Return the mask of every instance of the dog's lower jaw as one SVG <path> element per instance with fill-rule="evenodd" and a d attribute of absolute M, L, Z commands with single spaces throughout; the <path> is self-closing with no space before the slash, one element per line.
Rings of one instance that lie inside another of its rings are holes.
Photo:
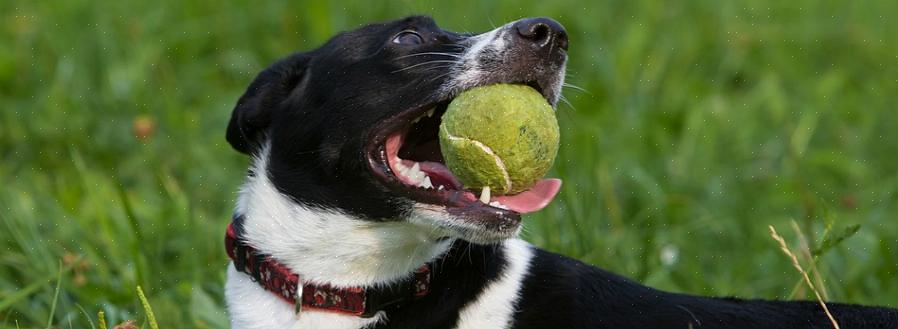
<path fill-rule="evenodd" d="M 458 218 L 454 218 L 446 212 L 443 207 L 420 203 L 416 203 L 407 220 L 411 223 L 424 227 L 433 227 L 433 233 L 445 237 L 452 239 L 459 239 L 471 242 L 476 244 L 489 245 L 501 243 L 506 240 L 518 237 L 522 227 L 520 223 L 505 230 L 497 230 L 465 221 Z"/>

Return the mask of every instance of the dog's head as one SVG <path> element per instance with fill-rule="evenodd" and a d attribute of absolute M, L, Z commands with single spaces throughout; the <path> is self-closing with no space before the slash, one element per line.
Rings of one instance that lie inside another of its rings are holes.
<path fill-rule="evenodd" d="M 362 221 L 383 222 L 404 221 L 438 227 L 445 234 L 475 242 L 490 243 L 515 235 L 520 230 L 520 213 L 506 207 L 496 207 L 480 202 L 474 194 L 464 191 L 449 171 L 443 166 L 437 136 L 440 117 L 453 97 L 462 91 L 473 87 L 498 83 L 526 84 L 538 90 L 553 105 L 557 103 L 564 77 L 568 40 L 564 28 L 555 21 L 544 18 L 521 19 L 480 35 L 443 31 L 429 17 L 410 17 L 396 21 L 365 26 L 350 32 L 341 33 L 316 50 L 294 54 L 277 62 L 259 74 L 236 104 L 227 132 L 227 139 L 236 150 L 265 159 L 267 173 L 254 172 L 250 175 L 267 175 L 278 191 L 304 207 L 340 212 Z M 531 210 L 542 207 L 554 196 L 558 186 L 539 185 L 530 194 L 522 193 Z"/>

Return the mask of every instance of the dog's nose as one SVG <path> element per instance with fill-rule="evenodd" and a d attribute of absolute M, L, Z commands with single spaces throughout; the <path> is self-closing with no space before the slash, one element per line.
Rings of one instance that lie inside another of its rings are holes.
<path fill-rule="evenodd" d="M 518 36 L 524 40 L 531 42 L 537 45 L 541 48 L 546 48 L 557 47 L 566 50 L 568 49 L 568 39 L 567 34 L 563 26 L 555 20 L 543 17 L 530 18 L 519 20 L 513 24 L 512 29 L 516 31 Z"/>

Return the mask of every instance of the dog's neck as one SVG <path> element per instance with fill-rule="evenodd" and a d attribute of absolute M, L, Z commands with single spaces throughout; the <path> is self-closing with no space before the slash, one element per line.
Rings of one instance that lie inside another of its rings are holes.
<path fill-rule="evenodd" d="M 357 219 L 337 211 L 311 208 L 301 205 L 277 190 L 267 175 L 267 147 L 253 162 L 254 175 L 250 175 L 240 190 L 236 212 L 244 217 L 242 225 L 242 239 L 251 246 L 273 257 L 299 275 L 301 281 L 340 287 L 361 287 L 388 284 L 407 276 L 425 263 L 440 256 L 449 248 L 453 240 L 440 237 L 439 230 L 434 227 L 405 221 L 387 222 L 376 222 Z"/>

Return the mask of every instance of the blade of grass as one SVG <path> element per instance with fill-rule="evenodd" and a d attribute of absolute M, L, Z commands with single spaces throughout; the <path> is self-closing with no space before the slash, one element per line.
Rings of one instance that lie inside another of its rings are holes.
<path fill-rule="evenodd" d="M 778 242 L 781 249 L 790 259 L 792 261 L 792 265 L 799 271 L 806 283 L 815 294 L 816 298 L 828 317 L 835 329 L 840 329 L 839 325 L 830 312 L 826 304 L 805 270 L 803 269 L 794 253 L 789 249 L 784 239 L 776 231 L 774 227 L 770 224 L 769 228 L 770 234 L 773 239 Z"/>
<path fill-rule="evenodd" d="M 831 234 L 833 226 L 831 220 L 826 220 L 824 232 L 821 238 L 823 242 L 812 250 L 804 250 L 810 254 L 806 257 L 810 259 L 811 273 L 814 273 L 816 281 L 822 286 L 822 279 L 819 275 L 818 270 L 816 266 L 822 256 L 858 232 L 861 225 L 851 225 L 847 227 L 833 238 Z M 796 298 L 803 283 L 803 279 L 799 279 L 794 285 L 789 295 L 792 298 Z M 800 231 L 800 227 L 793 221 L 793 227 L 801 239 L 805 237 Z M 823 295 L 825 299 L 829 299 L 828 293 L 824 288 Z M 810 249 L 810 244 L 805 243 Z M 823 212 L 826 213 L 826 207 Z"/>
<path fill-rule="evenodd" d="M 822 278 L 817 267 L 818 259 L 816 256 L 812 255 L 811 248 L 809 241 L 804 233 L 801 229 L 796 221 L 792 220 L 790 222 L 791 226 L 799 239 L 801 247 L 801 254 L 806 258 L 810 268 L 809 272 L 813 275 L 819 289 L 824 300 L 829 300 L 829 295 Z"/>
<path fill-rule="evenodd" d="M 87 312 L 80 304 L 76 303 L 75 304 L 75 305 L 81 312 L 85 317 L 87 320 L 89 324 L 91 329 L 95 329 L 96 328 L 94 323 L 91 318 Z"/>
<path fill-rule="evenodd" d="M 105 314 L 102 310 L 98 312 L 98 316 L 99 328 L 102 329 L 107 329 L 107 326 L 105 318 Z"/>
<path fill-rule="evenodd" d="M 58 299 L 59 293 L 61 286 L 63 267 L 62 261 L 60 259 L 59 263 L 59 267 L 56 284 L 54 295 L 53 300 L 52 298 L 50 313 L 48 319 L 46 329 L 50 329 L 52 325 Z"/>
<path fill-rule="evenodd" d="M 149 324 L 152 329 L 158 329 L 158 327 L 154 314 L 150 305 L 141 287 L 137 285 L 138 296 L 147 314 Z"/>
<path fill-rule="evenodd" d="M 144 274 L 146 266 L 145 256 L 142 256 L 147 254 L 143 249 L 144 241 L 145 241 L 136 215 L 122 183 L 119 179 L 115 179 L 117 192 L 123 206 L 123 210 L 125 214 L 132 231 L 135 235 L 135 239 L 130 246 L 130 250 L 135 263 L 137 281 L 139 285 L 146 285 L 146 281 L 144 279 Z"/>
<path fill-rule="evenodd" d="M 845 240 L 856 234 L 860 229 L 860 225 L 856 224 L 847 227 L 841 232 L 832 236 L 825 238 L 819 247 L 811 252 L 816 256 L 818 256 L 823 254 L 841 243 Z"/>

